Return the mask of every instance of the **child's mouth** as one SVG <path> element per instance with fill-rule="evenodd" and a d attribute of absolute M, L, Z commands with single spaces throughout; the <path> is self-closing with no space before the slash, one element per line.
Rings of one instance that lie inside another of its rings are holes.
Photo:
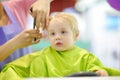
<path fill-rule="evenodd" d="M 62 46 L 62 43 L 59 42 L 55 44 L 58 46 Z"/>

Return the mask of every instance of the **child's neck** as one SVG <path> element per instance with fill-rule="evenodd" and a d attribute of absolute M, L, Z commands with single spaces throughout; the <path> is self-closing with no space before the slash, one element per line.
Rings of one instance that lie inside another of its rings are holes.
<path fill-rule="evenodd" d="M 66 50 L 60 51 L 57 52 L 67 52 L 73 50 L 74 46 L 71 48 Z"/>

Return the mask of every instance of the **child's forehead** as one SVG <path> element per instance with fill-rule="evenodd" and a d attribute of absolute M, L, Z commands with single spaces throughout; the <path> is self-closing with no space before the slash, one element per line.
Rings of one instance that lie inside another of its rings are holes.
<path fill-rule="evenodd" d="M 68 30 L 69 28 L 63 26 L 59 26 L 56 28 L 52 27 L 47 30 L 51 31 L 59 31 Z"/>
<path fill-rule="evenodd" d="M 50 25 L 49 23 L 49 27 L 55 27 L 56 28 L 61 27 L 65 27 L 70 26 L 69 22 L 63 19 L 56 18 L 56 19 L 51 20 Z"/>
<path fill-rule="evenodd" d="M 50 23 L 48 27 L 48 29 L 56 29 L 56 28 L 61 30 L 66 29 L 69 27 L 70 27 L 70 25 L 67 21 L 63 20 L 61 20 L 57 18 L 58 19 L 53 19 Z"/>
<path fill-rule="evenodd" d="M 64 19 L 61 17 L 52 17 L 51 20 L 55 20 L 60 21 Z"/>
<path fill-rule="evenodd" d="M 69 20 L 63 16 L 55 16 L 51 18 L 48 28 L 50 29 L 51 28 L 66 27 L 70 27 L 71 29 L 71 25 Z"/>
<path fill-rule="evenodd" d="M 61 24 L 62 23 L 63 25 L 63 23 L 67 24 L 69 22 L 67 20 L 61 17 L 56 17 L 52 18 L 50 22 L 52 23 Z"/>

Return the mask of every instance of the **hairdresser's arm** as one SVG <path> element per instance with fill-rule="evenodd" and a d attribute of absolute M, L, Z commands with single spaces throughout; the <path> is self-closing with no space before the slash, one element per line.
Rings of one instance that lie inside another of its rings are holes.
<path fill-rule="evenodd" d="M 48 19 L 50 8 L 50 3 L 54 0 L 39 0 L 35 2 L 32 6 L 32 14 L 31 12 L 32 16 L 36 19 L 36 28 L 39 29 L 40 27 L 40 22 L 42 24 L 42 28 L 45 28 L 47 23 L 48 23 Z"/>
<path fill-rule="evenodd" d="M 0 47 L 0 63 L 2 61 L 6 58 L 12 53 L 16 50 L 20 48 L 26 47 L 30 45 L 35 44 L 39 42 L 41 37 L 41 33 L 40 35 L 36 30 L 31 29 L 29 30 L 25 30 L 10 40 L 6 42 L 6 43 L 1 46 Z M 37 40 L 36 41 L 32 41 L 34 40 L 34 36 L 35 38 L 37 35 Z"/>

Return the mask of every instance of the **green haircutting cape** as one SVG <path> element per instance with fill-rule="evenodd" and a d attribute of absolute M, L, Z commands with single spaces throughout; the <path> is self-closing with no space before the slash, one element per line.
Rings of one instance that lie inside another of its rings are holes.
<path fill-rule="evenodd" d="M 73 47 L 73 49 L 66 51 L 57 51 L 49 46 L 49 47 L 46 48 L 40 51 L 30 54 L 29 54 L 18 59 L 6 65 L 3 69 L 0 74 L 0 80 L 19 80 L 23 78 L 30 77 L 63 77 L 76 72 L 82 72 L 100 70 L 104 70 L 108 72 L 109 76 L 120 76 L 120 72 L 119 70 L 111 69 L 113 68 L 108 68 L 102 65 L 98 58 L 97 58 L 92 54 L 91 54 L 85 50 L 80 48 L 76 46 Z"/>

